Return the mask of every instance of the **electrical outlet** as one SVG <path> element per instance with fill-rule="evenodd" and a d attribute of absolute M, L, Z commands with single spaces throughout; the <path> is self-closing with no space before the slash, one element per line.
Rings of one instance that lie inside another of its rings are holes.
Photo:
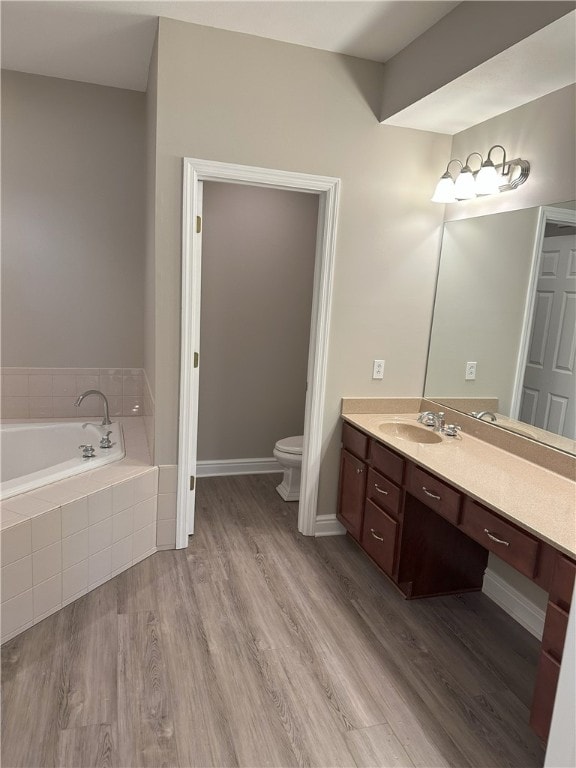
<path fill-rule="evenodd" d="M 476 376 L 477 362 L 467 362 L 465 370 L 465 380 L 475 380 Z"/>
<path fill-rule="evenodd" d="M 383 379 L 385 362 L 384 360 L 374 360 L 373 366 L 373 370 L 372 379 Z"/>

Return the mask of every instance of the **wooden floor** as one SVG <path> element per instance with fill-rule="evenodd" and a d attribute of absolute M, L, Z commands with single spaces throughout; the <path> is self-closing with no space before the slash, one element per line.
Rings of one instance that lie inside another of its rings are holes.
<path fill-rule="evenodd" d="M 346 537 L 307 539 L 296 533 L 297 504 L 283 502 L 274 491 L 277 475 L 205 479 L 198 483 L 197 532 L 187 550 L 159 552 L 3 646 L 2 766 L 73 766 L 77 768 L 96 766 L 382 766 L 527 767 L 543 765 L 543 749 L 527 725 L 539 643 L 481 594 L 407 602 L 402 599 L 361 551 Z"/>

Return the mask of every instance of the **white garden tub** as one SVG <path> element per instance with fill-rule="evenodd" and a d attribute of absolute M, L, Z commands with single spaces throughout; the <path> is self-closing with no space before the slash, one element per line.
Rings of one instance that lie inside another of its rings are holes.
<path fill-rule="evenodd" d="M 103 427 L 96 423 L 76 422 L 65 422 L 35 423 L 27 422 L 0 425 L 1 469 L 0 499 L 5 499 L 75 475 L 83 473 L 122 459 L 125 454 L 121 424 L 116 423 Z M 95 458 L 82 459 L 81 444 L 92 444 L 95 450 Z M 112 448 L 104 449 L 99 447 L 101 440 L 109 430 Z"/>

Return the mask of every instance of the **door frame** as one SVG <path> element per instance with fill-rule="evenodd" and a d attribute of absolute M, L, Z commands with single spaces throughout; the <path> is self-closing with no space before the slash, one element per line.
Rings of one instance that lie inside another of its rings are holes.
<path fill-rule="evenodd" d="M 545 230 L 547 222 L 555 222 L 576 225 L 576 210 L 544 206 L 540 208 L 533 249 L 530 273 L 526 297 L 521 335 L 513 388 L 510 411 L 510 417 L 517 420 L 520 409 L 525 370 L 528 354 L 535 306 L 536 290 L 541 253 L 545 237 Z"/>
<path fill-rule="evenodd" d="M 193 531 L 195 489 L 190 491 L 190 476 L 196 476 L 196 447 L 198 424 L 198 377 L 192 376 L 194 353 L 199 352 L 195 342 L 199 339 L 201 258 L 202 233 L 197 231 L 196 221 L 201 212 L 201 184 L 206 181 L 226 182 L 315 194 L 319 195 L 319 204 L 308 364 L 301 485 L 298 515 L 298 530 L 305 535 L 315 535 L 315 529 L 320 467 L 322 451 L 323 416 L 325 396 L 336 234 L 340 187 L 340 179 L 336 178 L 184 157 L 183 162 L 182 283 L 179 438 L 176 537 L 176 548 L 187 547 L 189 533 Z"/>

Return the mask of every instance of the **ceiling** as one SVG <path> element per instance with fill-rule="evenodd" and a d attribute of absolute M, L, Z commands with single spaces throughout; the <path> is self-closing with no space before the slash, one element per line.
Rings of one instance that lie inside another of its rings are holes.
<path fill-rule="evenodd" d="M 19 0 L 2 2 L 2 68 L 141 91 L 146 89 L 148 69 L 156 28 L 156 19 L 160 16 L 274 39 L 381 62 L 389 59 L 455 7 L 459 2 L 396 0 L 205 0 L 186 2 L 143 0 L 128 2 L 113 0 L 98 2 L 80 0 L 54 2 L 50 1 Z"/>

